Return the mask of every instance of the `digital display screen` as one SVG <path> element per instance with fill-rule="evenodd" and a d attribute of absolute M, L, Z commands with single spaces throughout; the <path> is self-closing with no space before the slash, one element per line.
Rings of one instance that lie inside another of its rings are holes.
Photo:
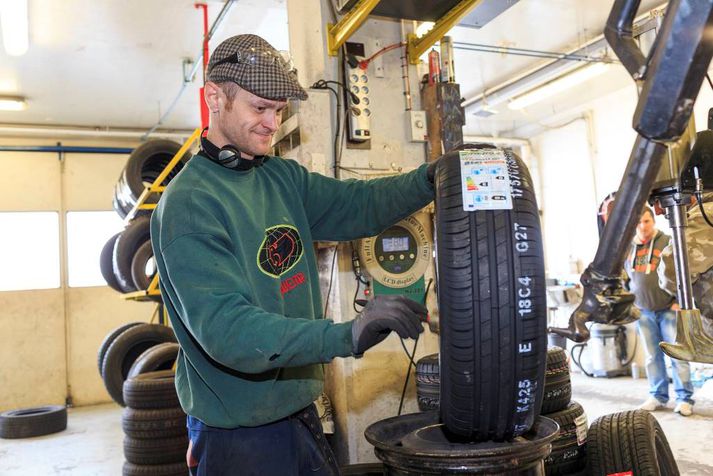
<path fill-rule="evenodd" d="M 404 236 L 400 237 L 396 237 L 382 238 L 382 246 L 384 252 L 394 252 L 407 251 L 409 248 L 409 236 Z"/>

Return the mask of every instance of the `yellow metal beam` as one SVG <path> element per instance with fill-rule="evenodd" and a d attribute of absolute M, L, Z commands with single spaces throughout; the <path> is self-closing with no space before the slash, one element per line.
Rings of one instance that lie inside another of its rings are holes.
<path fill-rule="evenodd" d="M 175 155 L 173 158 L 156 179 L 151 186 L 152 190 L 159 186 L 166 178 L 173 169 L 178 163 L 183 156 L 197 139 L 200 135 L 202 128 L 196 128 L 192 134 Z"/>
<path fill-rule="evenodd" d="M 328 55 L 337 57 L 339 49 L 346 41 L 363 23 L 371 12 L 378 4 L 380 0 L 360 0 L 337 24 L 327 24 L 327 37 Z"/>
<path fill-rule="evenodd" d="M 418 38 L 415 34 L 408 34 L 408 50 L 409 62 L 412 64 L 418 64 L 420 56 L 444 36 L 468 14 L 475 6 L 484 0 L 462 0 L 443 16 L 436 21 L 432 29 L 422 37 Z"/>

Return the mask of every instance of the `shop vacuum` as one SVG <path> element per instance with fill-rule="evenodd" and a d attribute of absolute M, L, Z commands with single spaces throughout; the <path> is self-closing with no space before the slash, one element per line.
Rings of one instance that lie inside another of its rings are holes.
<path fill-rule="evenodd" d="M 627 376 L 631 374 L 630 366 L 636 353 L 636 344 L 630 358 L 627 351 L 627 328 L 620 325 L 592 324 L 590 329 L 591 337 L 588 342 L 576 344 L 571 347 L 570 352 L 573 361 L 586 376 L 593 377 L 602 377 L 609 378 L 621 376 Z M 582 354 L 587 348 L 591 365 L 591 372 L 586 371 L 582 363 Z"/>

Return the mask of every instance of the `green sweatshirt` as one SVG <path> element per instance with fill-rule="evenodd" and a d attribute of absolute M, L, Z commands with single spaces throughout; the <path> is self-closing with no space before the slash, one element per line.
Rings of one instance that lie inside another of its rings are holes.
<path fill-rule="evenodd" d="M 151 238 L 160 277 L 161 293 L 180 347 L 175 383 L 183 410 L 213 427 L 259 426 L 283 418 L 311 404 L 323 389 L 322 363 L 352 355 L 351 322 L 336 324 L 324 317 L 313 241 L 342 241 L 375 235 L 433 200 L 433 187 L 426 179 L 426 166 L 400 176 L 363 181 L 351 180 L 341 181 L 310 172 L 294 161 L 273 157 L 261 167 L 243 171 L 223 167 L 197 154 L 169 185 L 151 219 Z"/>

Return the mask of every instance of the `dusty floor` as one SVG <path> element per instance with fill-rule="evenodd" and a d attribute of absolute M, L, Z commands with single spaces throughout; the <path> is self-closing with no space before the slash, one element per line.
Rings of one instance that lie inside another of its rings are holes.
<path fill-rule="evenodd" d="M 123 461 L 120 419 L 121 409 L 112 404 L 70 409 L 67 430 L 58 434 L 22 440 L 0 440 L 0 475 L 7 476 L 61 475 L 86 476 L 92 475 L 111 476 L 120 474 Z M 664 429 L 683 476 L 713 475 L 713 451 L 704 448 L 705 442 L 713 440 L 713 400 L 694 395 L 697 400 L 693 417 L 684 418 L 672 412 L 673 402 L 666 410 L 653 413 Z M 573 375 L 573 399 L 582 404 L 590 422 L 602 415 L 626 409 L 633 409 L 647 397 L 647 385 L 644 379 L 634 380 L 627 378 L 605 379 L 592 379 L 579 375 Z"/>

